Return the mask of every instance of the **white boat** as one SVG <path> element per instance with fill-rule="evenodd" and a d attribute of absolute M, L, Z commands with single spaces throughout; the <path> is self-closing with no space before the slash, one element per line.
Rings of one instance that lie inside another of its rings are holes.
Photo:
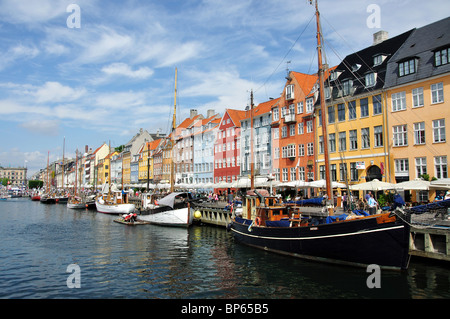
<path fill-rule="evenodd" d="M 123 195 L 121 191 L 116 188 L 114 184 L 111 187 L 111 191 L 109 188 L 109 184 L 105 182 L 102 192 L 102 196 L 98 197 L 95 202 L 97 211 L 101 213 L 110 214 L 129 214 L 135 210 L 135 205 L 126 202 L 126 200 Z"/>
<path fill-rule="evenodd" d="M 174 192 L 159 200 L 158 200 L 156 205 L 150 201 L 143 201 L 143 208 L 139 217 L 139 219 L 156 225 L 180 227 L 188 227 L 192 224 L 193 218 L 193 209 L 190 205 L 189 201 L 191 200 L 190 193 L 186 192 Z"/>
<path fill-rule="evenodd" d="M 67 203 L 67 208 L 72 209 L 82 209 L 86 208 L 86 204 L 81 198 L 77 197 L 70 197 Z"/>

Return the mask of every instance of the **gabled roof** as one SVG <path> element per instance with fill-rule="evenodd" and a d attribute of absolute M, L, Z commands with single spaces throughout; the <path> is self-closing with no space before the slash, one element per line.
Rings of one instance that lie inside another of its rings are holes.
<path fill-rule="evenodd" d="M 246 111 L 237 110 L 231 109 L 226 109 L 225 114 L 227 114 L 228 114 L 234 125 L 234 126 L 239 127 L 241 126 L 240 121 L 245 118 L 246 114 Z M 225 115 L 221 118 L 225 118 Z"/>
<path fill-rule="evenodd" d="M 272 107 L 280 101 L 281 97 L 274 99 L 258 104 L 253 110 L 253 117 L 260 116 L 267 113 L 271 111 Z M 241 119 L 242 120 L 249 119 L 251 115 L 251 112 L 245 110 L 246 116 Z"/>
<path fill-rule="evenodd" d="M 290 75 L 294 77 L 297 82 L 302 90 L 305 96 L 309 94 L 318 80 L 318 78 L 317 74 L 311 74 L 313 75 L 292 71 L 291 70 Z"/>
<path fill-rule="evenodd" d="M 382 88 L 385 81 L 386 69 L 389 58 L 399 49 L 414 30 L 410 30 L 395 37 L 385 40 L 378 44 L 367 47 L 359 51 L 345 57 L 343 61 L 336 67 L 336 72 L 341 72 L 337 81 L 331 81 L 331 84 L 334 88 L 332 93 L 333 98 L 337 98 L 338 89 L 341 89 L 343 81 L 349 80 L 353 80 L 353 84 L 354 90 L 351 95 L 356 95 L 367 92 L 371 92 Z M 369 87 L 365 87 L 365 75 L 374 72 L 377 74 L 376 85 Z M 381 64 L 374 65 L 374 57 L 378 55 L 388 56 Z"/>
<path fill-rule="evenodd" d="M 385 87 L 389 87 L 406 83 L 411 81 L 415 81 L 441 74 L 450 72 L 450 63 L 436 67 L 434 59 L 434 52 L 438 50 L 450 47 L 450 17 L 449 17 L 416 29 L 415 29 L 399 49 L 388 62 L 388 66 Z M 415 58 L 419 60 L 418 67 L 415 73 L 400 77 L 398 73 L 398 63 L 411 58 Z"/>

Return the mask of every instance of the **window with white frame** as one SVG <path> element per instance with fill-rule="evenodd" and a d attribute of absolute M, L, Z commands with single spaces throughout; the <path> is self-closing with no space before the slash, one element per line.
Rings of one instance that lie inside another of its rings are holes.
<path fill-rule="evenodd" d="M 421 145 L 425 144 L 425 122 L 417 122 L 419 123 L 414 123 L 414 144 L 417 145 Z"/>
<path fill-rule="evenodd" d="M 413 108 L 420 107 L 424 106 L 424 100 L 423 91 L 423 87 L 419 87 L 412 90 L 412 97 L 413 101 L 412 106 Z"/>
<path fill-rule="evenodd" d="M 408 159 L 396 159 L 394 160 L 395 168 L 395 176 L 400 177 L 404 177 L 409 176 L 409 163 Z"/>
<path fill-rule="evenodd" d="M 340 181 L 346 181 L 347 179 L 347 163 L 340 163 L 339 166 L 339 170 L 340 170 L 339 174 L 340 178 Z"/>
<path fill-rule="evenodd" d="M 382 147 L 383 145 L 383 131 L 382 126 L 375 126 L 374 129 L 374 147 Z"/>
<path fill-rule="evenodd" d="M 312 98 L 308 98 L 306 101 L 306 113 L 310 113 L 313 112 L 314 106 L 314 99 Z"/>
<path fill-rule="evenodd" d="M 296 157 L 296 146 L 295 144 L 292 144 L 282 147 L 282 158 L 287 158 Z"/>
<path fill-rule="evenodd" d="M 299 135 L 304 134 L 304 123 L 302 122 L 300 122 L 297 124 L 298 128 L 298 133 Z"/>
<path fill-rule="evenodd" d="M 274 171 L 274 178 L 276 181 L 280 181 L 280 170 L 279 168 L 275 168 Z"/>
<path fill-rule="evenodd" d="M 298 147 L 298 156 L 305 156 L 305 149 L 304 144 L 299 144 Z"/>
<path fill-rule="evenodd" d="M 299 114 L 303 113 L 303 100 L 302 102 L 298 102 L 297 105 L 297 114 Z"/>
<path fill-rule="evenodd" d="M 288 168 L 282 168 L 282 181 L 288 181 Z"/>
<path fill-rule="evenodd" d="M 432 104 L 444 102 L 444 97 L 443 84 L 441 81 L 440 83 L 432 84 L 431 87 L 431 92 Z"/>
<path fill-rule="evenodd" d="M 291 181 L 295 181 L 297 179 L 296 174 L 296 167 L 291 167 L 290 170 L 290 179 Z"/>
<path fill-rule="evenodd" d="M 329 144 L 329 148 L 330 152 L 335 152 L 336 150 L 336 137 L 335 133 L 330 133 L 328 138 Z"/>
<path fill-rule="evenodd" d="M 373 109 L 373 115 L 377 115 L 382 113 L 381 95 L 377 95 L 372 97 Z"/>
<path fill-rule="evenodd" d="M 274 107 L 276 108 L 273 108 L 273 112 L 272 117 L 273 115 L 273 121 L 278 121 L 279 119 L 279 111 L 278 107 Z"/>
<path fill-rule="evenodd" d="M 360 99 L 360 117 L 368 117 L 369 115 L 369 109 L 368 102 L 368 98 L 364 98 Z"/>
<path fill-rule="evenodd" d="M 324 152 L 324 143 L 323 136 L 319 136 L 319 154 L 323 154 Z"/>
<path fill-rule="evenodd" d="M 365 86 L 368 87 L 374 86 L 376 84 L 376 80 L 377 74 L 374 72 L 370 73 L 365 75 Z"/>
<path fill-rule="evenodd" d="M 282 129 L 282 138 L 288 137 L 287 136 L 287 126 L 283 126 Z"/>
<path fill-rule="evenodd" d="M 299 180 L 304 181 L 305 181 L 305 167 L 299 167 Z"/>
<path fill-rule="evenodd" d="M 307 133 L 311 133 L 313 130 L 313 122 L 314 121 L 310 120 L 306 122 L 307 126 Z"/>
<path fill-rule="evenodd" d="M 280 154 L 280 150 L 279 147 L 275 147 L 274 150 L 274 159 L 279 159 Z"/>
<path fill-rule="evenodd" d="M 273 127 L 272 133 L 273 139 L 279 139 L 279 129 L 280 128 L 276 127 L 274 129 Z"/>
<path fill-rule="evenodd" d="M 396 126 L 393 126 L 393 145 L 396 146 L 404 146 L 408 145 L 407 134 L 407 125 L 400 125 Z"/>
<path fill-rule="evenodd" d="M 295 136 L 295 124 L 291 124 L 290 126 L 289 124 L 289 129 L 290 133 L 288 134 L 291 136 Z"/>
<path fill-rule="evenodd" d="M 357 181 L 358 179 L 358 172 L 356 162 L 351 162 L 350 165 L 350 180 L 353 181 Z"/>
<path fill-rule="evenodd" d="M 392 110 L 393 112 L 403 110 L 407 109 L 406 108 L 406 93 L 405 91 L 401 91 L 403 92 L 393 93 L 391 96 L 392 106 Z"/>
<path fill-rule="evenodd" d="M 345 104 L 343 103 L 337 105 L 338 119 L 339 122 L 345 121 L 346 117 L 345 110 L 346 112 L 345 108 Z"/>
<path fill-rule="evenodd" d="M 435 177 L 439 179 L 442 178 L 448 178 L 447 161 L 447 156 L 436 156 L 438 157 L 434 157 L 435 165 Z"/>
<path fill-rule="evenodd" d="M 281 109 L 281 118 L 284 118 L 286 116 L 287 112 L 287 107 L 285 106 L 284 105 Z"/>
<path fill-rule="evenodd" d="M 289 107 L 289 114 L 291 114 L 291 115 L 295 114 L 295 104 L 290 104 Z"/>
<path fill-rule="evenodd" d="M 427 164 L 426 157 L 417 157 L 419 158 L 415 158 L 416 174 L 416 178 L 418 178 L 424 174 L 427 174 Z"/>
<path fill-rule="evenodd" d="M 314 143 L 308 143 L 307 146 L 307 155 L 310 156 L 314 155 Z"/>
<path fill-rule="evenodd" d="M 286 98 L 287 100 L 294 99 L 294 86 L 292 83 L 291 85 L 287 85 L 286 88 Z"/>
<path fill-rule="evenodd" d="M 351 101 L 349 102 L 348 103 L 348 108 L 349 120 L 354 119 L 356 119 L 356 101 Z"/>
<path fill-rule="evenodd" d="M 353 86 L 353 82 L 352 80 L 348 80 L 343 82 L 343 96 L 344 96 L 348 95 L 352 93 L 351 91 Z"/>
<path fill-rule="evenodd" d="M 446 142 L 445 129 L 445 119 L 439 119 L 437 120 L 433 120 L 433 141 L 436 143 Z"/>

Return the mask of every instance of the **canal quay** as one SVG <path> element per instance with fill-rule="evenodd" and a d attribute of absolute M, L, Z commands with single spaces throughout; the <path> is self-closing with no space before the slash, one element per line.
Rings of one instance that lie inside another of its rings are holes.
<path fill-rule="evenodd" d="M 332 265 L 282 256 L 234 243 L 232 236 L 226 229 L 227 218 L 220 216 L 222 210 L 209 208 L 208 216 L 217 216 L 215 225 L 206 223 L 207 209 L 202 213 L 205 222 L 186 228 L 171 228 L 152 225 L 128 226 L 114 223 L 115 216 L 98 213 L 94 210 L 69 210 L 64 204 L 44 205 L 24 197 L 5 200 L 0 203 L 0 231 L 2 242 L 0 249 L 0 299 L 111 299 L 194 300 L 232 300 L 352 299 L 450 299 L 450 275 L 448 262 L 412 256 L 408 271 L 381 271 L 379 281 L 380 287 L 368 287 L 368 279 L 371 274 L 364 269 Z"/>

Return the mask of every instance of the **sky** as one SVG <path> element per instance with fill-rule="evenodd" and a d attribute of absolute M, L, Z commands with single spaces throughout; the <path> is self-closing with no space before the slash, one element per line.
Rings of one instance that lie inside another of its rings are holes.
<path fill-rule="evenodd" d="M 48 153 L 51 161 L 64 157 L 74 157 L 75 151 L 84 152 L 85 144 L 94 150 L 105 142 L 113 147 L 125 144 L 142 128 L 152 133 L 169 133 L 174 105 L 175 67 L 178 71 L 177 86 L 177 123 L 189 116 L 189 109 L 195 109 L 204 116 L 209 108 L 222 115 L 226 108 L 245 110 L 253 90 L 256 104 L 278 97 L 283 91 L 287 69 L 312 74 L 317 72 L 315 11 L 307 0 L 132 0 L 128 1 L 98 0 L 0 0 L 0 167 L 28 167 L 28 177 L 46 166 Z M 392 37 L 416 27 L 420 27 L 447 17 L 450 12 L 450 2 L 446 0 L 367 0 L 320 0 L 319 7 L 325 44 L 326 61 L 330 66 L 337 65 L 347 55 L 371 45 L 375 31 L 385 30 Z"/>

